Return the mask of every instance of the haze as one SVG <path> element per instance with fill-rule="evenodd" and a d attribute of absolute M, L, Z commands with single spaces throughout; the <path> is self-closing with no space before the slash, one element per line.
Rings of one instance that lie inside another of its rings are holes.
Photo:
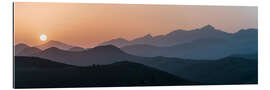
<path fill-rule="evenodd" d="M 25 43 L 31 45 L 39 45 L 46 42 L 39 40 L 39 35 L 44 34 L 48 36 L 48 40 L 57 40 L 72 45 L 83 47 L 92 47 L 102 42 L 121 37 L 129 40 L 149 34 L 154 35 L 166 34 L 177 29 L 189 30 L 199 28 L 209 24 L 213 25 L 214 27 L 230 33 L 236 32 L 241 29 L 253 28 L 257 28 L 258 24 L 257 15 L 257 7 L 215 6 L 194 6 L 172 5 L 142 5 L 108 4 L 98 4 L 66 3 L 44 3 L 16 2 L 14 5 L 14 35 L 15 43 Z"/>

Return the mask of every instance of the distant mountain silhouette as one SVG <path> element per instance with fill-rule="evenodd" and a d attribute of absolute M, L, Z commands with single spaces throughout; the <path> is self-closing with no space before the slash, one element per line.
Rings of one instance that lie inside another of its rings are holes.
<path fill-rule="evenodd" d="M 69 51 L 83 51 L 84 49 L 85 48 L 77 47 L 73 47 L 68 50 Z"/>
<path fill-rule="evenodd" d="M 153 86 L 158 85 L 158 86 L 163 85 L 187 85 L 198 84 L 175 76 L 163 71 L 156 69 L 137 63 L 127 61 L 117 62 L 111 64 L 105 65 L 94 65 L 85 67 L 81 67 L 75 66 L 54 62 L 53 61 L 40 58 L 30 57 L 15 57 L 15 88 L 45 88 L 68 87 L 83 87 L 116 86 L 142 86 L 149 85 Z"/>
<path fill-rule="evenodd" d="M 41 50 L 35 47 L 31 47 L 25 44 L 21 43 L 16 45 L 15 46 L 15 56 L 32 56 L 33 54 L 41 52 Z"/>
<path fill-rule="evenodd" d="M 83 67 L 95 64 L 111 64 L 116 62 L 127 61 L 139 63 L 161 70 L 177 76 L 178 77 L 182 77 L 188 80 L 191 80 L 195 82 L 199 82 L 205 84 L 230 84 L 253 83 L 257 83 L 257 59 L 251 58 L 255 56 L 241 55 L 241 57 L 237 56 L 231 56 L 216 60 L 195 60 L 187 59 L 171 58 L 159 56 L 160 57 L 141 57 L 128 54 L 122 51 L 118 48 L 112 45 L 106 46 L 100 46 L 90 49 L 82 51 L 75 52 L 62 50 L 54 47 L 47 49 L 37 54 L 32 56 L 37 57 L 48 59 L 53 61 L 70 65 L 78 66 Z M 213 72 L 219 72 L 217 73 L 211 73 Z"/>
<path fill-rule="evenodd" d="M 52 47 L 56 47 L 63 50 L 68 50 L 72 48 L 73 46 L 63 43 L 59 41 L 49 40 L 51 41 L 48 41 L 47 43 L 40 45 L 34 47 L 36 47 L 42 50 L 48 49 L 48 48 Z"/>
<path fill-rule="evenodd" d="M 109 64 L 118 61 L 125 60 L 125 59 L 127 60 L 131 58 L 138 58 L 138 57 L 131 55 L 125 53 L 118 48 L 114 46 L 110 45 L 106 45 L 108 46 L 100 46 L 82 51 L 74 52 L 72 51 L 62 50 L 55 47 L 52 47 L 45 50 L 39 53 L 32 55 L 34 56 L 48 59 L 53 60 L 57 60 L 57 62 L 74 65 L 85 66 L 93 64 Z"/>
<path fill-rule="evenodd" d="M 18 55 L 23 49 L 31 47 L 27 45 L 22 43 L 18 43 L 20 44 L 16 44 L 14 47 L 15 56 L 16 55 Z"/>
<path fill-rule="evenodd" d="M 203 27 L 198 29 L 190 30 L 176 30 L 165 35 L 153 36 L 149 34 L 143 37 L 135 38 L 137 39 L 131 40 L 130 41 L 120 38 L 122 39 L 114 39 L 110 41 L 106 41 L 106 42 L 99 44 L 102 45 L 107 45 L 111 44 L 116 46 L 119 47 L 123 47 L 129 45 L 143 44 L 148 45 L 160 46 L 162 47 L 167 46 L 165 47 L 170 46 L 186 43 L 191 42 L 194 40 L 204 38 L 214 38 L 225 37 L 231 34 L 229 33 L 227 33 L 220 30 L 216 29 L 212 26 L 211 25 L 207 25 Z"/>
<path fill-rule="evenodd" d="M 257 53 L 258 47 L 258 30 L 256 29 L 249 29 L 245 30 L 240 30 L 239 32 L 232 34 L 220 37 L 202 38 L 197 39 L 187 43 L 175 45 L 167 47 L 159 47 L 152 45 L 142 44 L 138 44 L 126 46 L 121 48 L 124 51 L 130 54 L 141 56 L 150 57 L 161 56 L 170 57 L 174 57 L 192 59 L 217 59 L 225 57 L 236 54 L 242 54 Z M 208 26 L 201 29 L 200 30 L 200 31 L 205 30 L 210 30 L 208 29 L 212 27 Z M 188 32 L 186 31 L 181 31 L 184 32 Z M 218 32 L 220 31 L 215 31 Z"/>
<path fill-rule="evenodd" d="M 15 55 L 18 56 L 31 56 L 37 53 L 41 53 L 39 52 L 43 51 L 35 47 L 29 47 L 24 49 L 19 53 Z"/>
<path fill-rule="evenodd" d="M 109 45 L 113 44 L 114 45 L 118 47 L 122 47 L 123 46 L 128 45 L 129 41 L 122 38 L 118 38 L 116 39 L 112 39 L 112 40 L 101 43 L 100 46 Z"/>

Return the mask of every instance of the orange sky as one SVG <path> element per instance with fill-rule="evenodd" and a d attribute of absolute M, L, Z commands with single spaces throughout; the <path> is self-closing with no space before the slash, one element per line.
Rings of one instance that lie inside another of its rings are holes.
<path fill-rule="evenodd" d="M 154 5 L 141 5 L 107 4 L 72 3 L 30 3 L 16 2 L 14 5 L 14 31 L 15 43 L 25 43 L 29 45 L 38 45 L 46 42 L 38 40 L 41 34 L 45 34 L 48 36 L 48 40 L 55 40 L 64 42 L 68 44 L 84 47 L 91 47 L 99 43 L 116 38 L 121 37 L 129 40 L 149 34 L 156 35 L 165 34 L 177 29 L 186 29 L 188 30 L 198 28 L 210 24 L 217 28 L 227 32 L 235 32 L 240 29 L 253 28 L 257 28 L 258 24 L 257 15 L 257 7 L 246 7 L 200 6 Z"/>

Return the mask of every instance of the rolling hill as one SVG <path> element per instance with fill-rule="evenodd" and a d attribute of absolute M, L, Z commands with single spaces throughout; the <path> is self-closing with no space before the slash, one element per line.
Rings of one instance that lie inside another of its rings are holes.
<path fill-rule="evenodd" d="M 83 48 L 76 46 L 69 45 L 59 41 L 51 40 L 46 43 L 41 45 L 35 46 L 33 46 L 42 50 L 45 50 L 49 48 L 54 47 L 64 50 L 71 50 L 69 49 L 73 50 L 74 48 L 77 49 L 79 48 L 80 50 L 83 49 Z"/>
<path fill-rule="evenodd" d="M 76 66 L 64 64 L 45 59 L 32 57 L 23 57 L 15 56 L 15 88 L 46 88 L 69 87 L 89 87 L 122 86 L 154 86 L 159 85 L 157 86 L 164 85 L 189 85 L 198 84 L 175 76 L 163 71 L 158 70 L 141 64 L 127 61 L 116 62 L 111 64 L 105 65 L 95 65 L 83 67 Z"/>

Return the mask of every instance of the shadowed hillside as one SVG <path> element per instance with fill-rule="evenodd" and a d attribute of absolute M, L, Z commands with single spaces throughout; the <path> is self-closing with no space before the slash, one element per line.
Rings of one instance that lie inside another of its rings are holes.
<path fill-rule="evenodd" d="M 159 57 L 152 58 L 153 62 L 144 63 L 144 64 L 170 73 L 175 75 L 186 79 L 203 83 L 212 84 L 220 84 L 218 85 L 227 84 L 257 84 L 258 82 L 258 60 L 253 58 L 255 57 L 253 55 L 251 58 L 247 55 L 243 55 L 240 57 L 234 57 L 234 56 L 216 60 L 190 60 L 173 58 Z"/>
<path fill-rule="evenodd" d="M 111 64 L 105 65 L 93 65 L 85 67 L 81 67 L 63 64 L 44 59 L 32 57 L 19 57 L 15 56 L 15 88 L 39 88 L 46 87 L 44 88 L 61 87 L 86 87 L 113 86 L 134 86 L 157 85 L 184 85 L 188 84 L 190 85 L 195 84 L 199 84 L 179 78 L 166 72 L 161 71 L 144 65 L 127 61 L 117 62 Z"/>

